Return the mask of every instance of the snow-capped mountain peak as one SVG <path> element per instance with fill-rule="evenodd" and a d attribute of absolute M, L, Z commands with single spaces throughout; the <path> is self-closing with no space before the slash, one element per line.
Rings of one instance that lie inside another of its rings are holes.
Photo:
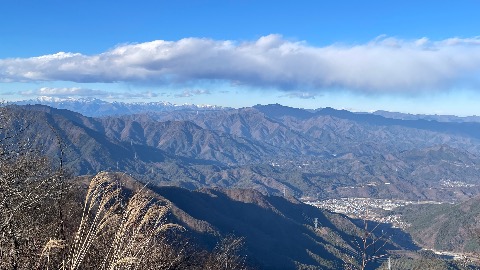
<path fill-rule="evenodd" d="M 78 98 L 68 97 L 62 98 L 45 96 L 41 96 L 35 99 L 12 102 L 11 103 L 19 105 L 33 105 L 38 104 L 45 105 L 60 109 L 65 109 L 77 112 L 87 116 L 98 117 L 103 116 L 135 114 L 149 112 L 156 112 L 180 110 L 217 110 L 228 109 L 220 106 L 204 104 L 200 105 L 188 104 L 177 105 L 166 101 L 150 102 L 137 102 L 129 103 L 116 101 L 110 102 L 94 98 Z"/>

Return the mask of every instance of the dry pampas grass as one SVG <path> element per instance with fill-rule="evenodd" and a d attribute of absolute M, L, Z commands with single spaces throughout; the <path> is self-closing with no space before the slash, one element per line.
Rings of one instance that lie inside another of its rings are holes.
<path fill-rule="evenodd" d="M 143 190 L 139 190 L 127 201 L 122 200 L 122 188 L 118 181 L 111 181 L 116 178 L 110 173 L 100 173 L 92 179 L 87 192 L 82 218 L 68 256 L 61 269 L 82 269 L 91 248 L 103 233 L 113 233 L 113 239 L 104 252 L 102 261 L 97 263 L 96 269 L 141 269 L 144 257 L 154 244 L 156 237 L 168 230 L 184 230 L 181 226 L 171 223 L 167 223 L 166 217 L 170 209 L 170 205 L 166 202 L 155 200 L 147 195 Z M 44 249 L 50 250 L 48 242 Z M 54 242 L 48 241 L 52 247 Z"/>

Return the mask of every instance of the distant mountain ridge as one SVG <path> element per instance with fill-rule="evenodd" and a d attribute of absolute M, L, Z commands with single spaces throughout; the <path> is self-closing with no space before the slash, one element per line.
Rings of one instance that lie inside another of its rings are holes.
<path fill-rule="evenodd" d="M 123 102 L 109 102 L 94 98 L 64 98 L 42 97 L 38 97 L 40 98 L 13 102 L 9 104 L 24 105 L 44 105 L 60 109 L 65 109 L 77 112 L 83 115 L 91 117 L 111 116 L 118 115 L 134 114 L 150 112 L 155 112 L 181 110 L 216 110 L 229 109 L 220 106 L 212 105 L 203 105 L 185 104 L 179 105 L 168 102 L 133 102 L 129 103 Z"/>
<path fill-rule="evenodd" d="M 372 113 L 373 114 L 383 116 L 387 118 L 397 119 L 404 120 L 417 120 L 421 119 L 426 120 L 432 120 L 440 122 L 480 122 L 480 116 L 466 116 L 444 115 L 432 115 L 414 114 L 410 114 L 394 112 L 380 110 Z"/>
<path fill-rule="evenodd" d="M 77 112 L 83 115 L 92 117 L 111 116 L 138 114 L 152 112 L 159 112 L 183 110 L 230 110 L 232 108 L 206 104 L 201 105 L 189 104 L 176 104 L 164 101 L 152 102 L 110 102 L 95 98 L 61 98 L 55 97 L 41 96 L 35 99 L 10 102 L 8 104 L 25 105 L 33 105 L 37 104 L 44 105 L 60 109 L 65 109 Z M 371 113 L 357 112 L 353 114 L 359 114 L 376 115 L 391 119 L 406 120 L 424 120 L 442 122 L 454 122 L 458 123 L 473 122 L 480 122 L 480 116 L 467 116 L 463 117 L 452 115 L 441 115 L 411 114 L 379 110 Z M 278 104 L 271 104 L 269 105 L 256 105 L 252 107 L 257 109 L 263 112 L 267 115 L 274 117 L 287 114 L 298 118 L 308 118 L 313 114 L 326 110 L 337 110 L 330 108 L 321 108 L 313 110 L 308 110 L 283 106 Z M 288 112 L 285 111 L 288 107 Z"/>

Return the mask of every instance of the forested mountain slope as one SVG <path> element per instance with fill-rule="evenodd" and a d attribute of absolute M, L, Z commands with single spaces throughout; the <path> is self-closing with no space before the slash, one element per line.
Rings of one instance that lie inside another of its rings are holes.
<path fill-rule="evenodd" d="M 473 252 L 478 253 L 480 250 L 480 228 L 479 224 L 480 216 L 480 197 L 478 196 L 457 204 L 425 205 L 408 206 L 397 210 L 410 225 L 407 230 L 417 242 L 425 246 L 433 249 L 460 252 Z"/>
<path fill-rule="evenodd" d="M 285 191 L 294 196 L 311 196 L 321 198 L 348 197 L 364 197 L 441 200 L 446 201 L 466 199 L 480 193 L 480 160 L 478 156 L 479 141 L 474 133 L 480 123 L 447 123 L 433 122 L 424 127 L 414 121 L 393 120 L 373 115 L 359 115 L 348 112 L 329 109 L 314 112 L 274 105 L 233 110 L 189 111 L 179 111 L 101 118 L 91 118 L 69 111 L 36 105 L 32 106 L 14 106 L 8 108 L 12 115 L 12 124 L 22 129 L 21 136 L 58 159 L 61 145 L 64 150 L 62 158 L 75 174 L 93 173 L 103 170 L 115 170 L 128 172 L 145 181 L 165 185 L 176 185 L 190 188 L 209 187 L 229 187 L 254 188 L 266 194 L 281 194 Z"/>

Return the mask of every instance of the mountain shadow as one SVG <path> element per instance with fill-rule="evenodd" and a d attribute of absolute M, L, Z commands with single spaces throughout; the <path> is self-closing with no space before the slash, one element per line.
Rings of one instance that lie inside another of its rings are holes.
<path fill-rule="evenodd" d="M 187 220 L 179 214 L 178 218 L 183 225 L 201 235 L 216 233 L 223 235 L 232 233 L 238 236 L 245 237 L 245 246 L 250 263 L 257 266 L 261 269 L 294 269 L 298 267 L 314 267 L 322 269 L 342 269 L 348 260 L 348 256 L 358 256 L 358 251 L 354 244 L 355 240 L 359 241 L 360 229 L 349 219 L 344 216 L 327 212 L 300 202 L 295 199 L 272 196 L 266 196 L 254 190 L 238 189 L 227 190 L 215 189 L 202 189 L 195 191 L 190 191 L 175 187 L 152 187 L 153 191 L 172 202 L 177 207 L 194 219 L 204 221 L 211 226 L 207 226 L 203 223 L 199 226 Z M 412 243 L 403 243 L 403 245 L 388 244 L 385 250 L 397 250 L 406 247 L 412 249 L 419 249 Z M 318 227 L 313 227 L 316 218 Z M 372 263 L 372 268 L 377 264 Z"/>

